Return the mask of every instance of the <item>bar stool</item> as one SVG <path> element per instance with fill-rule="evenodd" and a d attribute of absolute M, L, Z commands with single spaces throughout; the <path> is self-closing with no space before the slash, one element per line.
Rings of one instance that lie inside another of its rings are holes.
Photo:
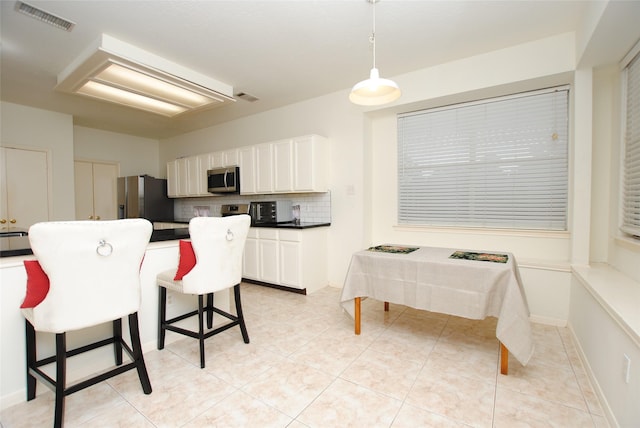
<path fill-rule="evenodd" d="M 199 339 L 200 367 L 205 368 L 204 340 L 237 325 L 239 326 L 245 343 L 250 343 L 241 307 L 240 284 L 242 276 L 242 263 L 244 247 L 250 224 L 250 217 L 246 214 L 225 217 L 194 217 L 189 224 L 189 230 L 191 245 L 186 241 L 181 241 L 180 261 L 178 267 L 163 272 L 157 275 L 157 284 L 159 288 L 159 304 L 158 349 L 164 349 L 166 330 Z M 166 320 L 166 297 L 167 289 L 178 293 L 198 295 L 198 309 Z M 214 306 L 214 293 L 231 287 L 234 291 L 236 316 Z M 173 325 L 179 321 L 198 315 L 198 332 Z M 214 312 L 231 321 L 212 330 Z M 205 312 L 207 316 L 207 327 L 210 331 L 205 332 L 204 317 Z M 206 304 L 203 296 L 207 297 Z"/>
<path fill-rule="evenodd" d="M 24 261 L 27 272 L 27 295 L 21 307 L 25 318 L 26 338 L 27 400 L 35 399 L 37 379 L 55 391 L 55 406 L 54 427 L 62 427 L 64 420 L 65 397 L 71 394 L 127 371 L 136 369 L 144 393 L 149 395 L 152 391 L 141 348 L 137 314 L 141 302 L 140 268 L 152 231 L 151 223 L 141 218 L 109 221 L 81 221 L 36 223 L 28 231 L 30 244 L 37 261 Z M 108 345 L 114 345 L 115 367 L 72 385 L 67 385 L 67 358 Z M 112 322 L 112 336 L 71 350 L 66 348 L 66 333 L 108 322 Z M 36 332 L 55 333 L 55 355 L 37 359 L 36 344 Z M 122 338 L 122 319 L 128 317 L 131 341 L 131 346 Z M 43 371 L 42 366 L 55 363 L 55 380 Z M 131 361 L 123 365 L 123 349 Z"/>

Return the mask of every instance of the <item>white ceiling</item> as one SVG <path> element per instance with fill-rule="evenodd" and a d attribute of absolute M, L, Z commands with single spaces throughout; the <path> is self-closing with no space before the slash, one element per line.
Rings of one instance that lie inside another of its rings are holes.
<path fill-rule="evenodd" d="M 75 124 L 154 138 L 171 136 L 348 88 L 367 77 L 372 64 L 371 50 L 368 38 L 371 31 L 373 5 L 364 0 L 215 1 L 55 1 L 25 0 L 29 3 L 77 24 L 70 33 L 17 13 L 14 0 L 1 0 L 1 100 L 73 115 Z M 432 65 L 553 35 L 576 30 L 588 8 L 585 1 L 452 1 L 384 0 L 376 5 L 377 23 L 376 27 L 377 64 L 382 76 L 388 78 Z M 260 99 L 255 104 L 240 100 L 231 105 L 172 119 L 54 91 L 58 73 L 99 37 L 102 32 L 234 86 L 234 93 L 245 92 Z M 615 2 L 632 4 L 636 19 L 640 2 Z M 624 53 L 630 46 L 617 46 Z"/>

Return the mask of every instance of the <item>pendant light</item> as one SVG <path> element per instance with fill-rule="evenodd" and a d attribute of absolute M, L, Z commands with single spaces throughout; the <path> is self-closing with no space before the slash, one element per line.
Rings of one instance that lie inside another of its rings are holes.
<path fill-rule="evenodd" d="M 373 106 L 389 103 L 399 98 L 402 93 L 396 83 L 388 79 L 380 78 L 379 71 L 376 67 L 375 25 L 376 21 L 375 12 L 375 4 L 380 0 L 365 0 L 373 5 L 373 18 L 372 33 L 369 39 L 373 47 L 373 68 L 371 69 L 369 78 L 358 83 L 352 88 L 349 98 L 351 102 L 358 105 Z"/>

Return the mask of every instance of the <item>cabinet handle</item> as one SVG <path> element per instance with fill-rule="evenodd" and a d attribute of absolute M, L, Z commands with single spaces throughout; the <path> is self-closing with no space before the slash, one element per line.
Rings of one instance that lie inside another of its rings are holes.
<path fill-rule="evenodd" d="M 15 224 L 16 223 L 16 219 L 11 219 L 10 222 L 11 224 Z"/>
<path fill-rule="evenodd" d="M 91 221 L 93 219 L 93 215 L 90 215 L 89 218 Z"/>
<path fill-rule="evenodd" d="M 4 224 L 8 221 L 6 219 L 0 219 L 0 224 Z"/>
<path fill-rule="evenodd" d="M 101 219 L 99 215 L 97 217 L 96 215 L 96 220 L 100 220 Z"/>

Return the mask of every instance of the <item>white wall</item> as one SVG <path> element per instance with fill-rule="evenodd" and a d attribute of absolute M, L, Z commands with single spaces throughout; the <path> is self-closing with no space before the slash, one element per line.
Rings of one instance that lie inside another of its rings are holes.
<path fill-rule="evenodd" d="M 78 126 L 74 126 L 73 130 L 74 152 L 74 159 L 80 159 L 98 161 L 105 161 L 118 163 L 120 167 L 119 176 L 140 175 L 146 174 L 156 177 L 166 177 L 166 169 L 160 167 L 159 154 L 159 144 L 158 140 L 111 132 Z"/>

